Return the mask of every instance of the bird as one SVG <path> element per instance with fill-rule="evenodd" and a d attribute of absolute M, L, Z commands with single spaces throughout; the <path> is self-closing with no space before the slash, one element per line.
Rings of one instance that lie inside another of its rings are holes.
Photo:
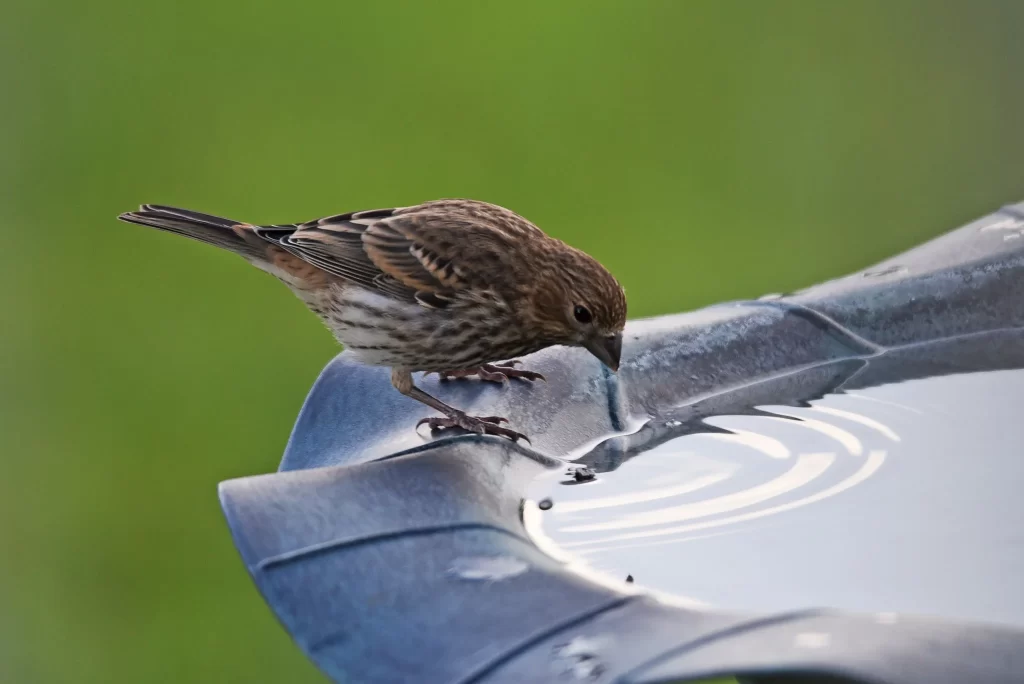
<path fill-rule="evenodd" d="M 527 219 L 501 206 L 471 199 L 441 199 L 410 206 L 350 212 L 293 224 L 257 225 L 185 209 L 149 204 L 119 216 L 119 220 L 162 230 L 226 249 L 285 283 L 361 364 L 390 367 L 393 388 L 443 414 L 419 420 L 433 431 L 457 428 L 474 433 L 529 440 L 526 435 L 500 424 L 510 422 L 503 416 L 472 416 L 437 399 L 414 384 L 412 372 L 437 373 L 442 380 L 476 377 L 506 384 L 510 378 L 532 381 L 545 379 L 541 374 L 518 367 L 518 357 L 555 345 L 584 348 L 614 372 L 618 370 L 627 311 L 625 292 L 617 279 L 593 257 L 545 233 Z"/>

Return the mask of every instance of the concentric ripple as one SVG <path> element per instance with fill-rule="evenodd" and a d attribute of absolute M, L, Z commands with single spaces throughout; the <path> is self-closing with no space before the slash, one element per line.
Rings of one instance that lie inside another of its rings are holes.
<path fill-rule="evenodd" d="M 702 419 L 697 427 L 666 418 L 659 427 L 682 432 L 639 454 L 626 454 L 593 481 L 580 483 L 560 472 L 535 482 L 527 504 L 550 498 L 551 508 L 524 516 L 528 531 L 542 545 L 612 579 L 633 575 L 638 585 L 702 603 L 730 608 L 779 610 L 824 605 L 856 610 L 897 610 L 1024 623 L 1024 597 L 1017 572 L 1024 567 L 1024 533 L 1019 524 L 1007 528 L 1007 518 L 1024 521 L 1024 506 L 1017 492 L 1024 481 L 1020 444 L 1024 443 L 1024 423 L 1014 418 L 1016 407 L 1024 406 L 1024 371 L 997 371 L 936 377 L 835 394 L 792 405 L 763 405 Z M 961 588 L 950 578 L 971 575 Z"/>

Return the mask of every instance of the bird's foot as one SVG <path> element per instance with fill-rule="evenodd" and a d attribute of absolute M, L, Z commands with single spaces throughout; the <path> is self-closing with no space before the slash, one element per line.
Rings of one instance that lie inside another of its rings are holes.
<path fill-rule="evenodd" d="M 445 417 L 430 417 L 421 419 L 417 424 L 417 429 L 420 425 L 427 424 L 433 432 L 443 429 L 457 428 L 481 435 L 487 434 L 507 437 L 513 441 L 523 440 L 531 441 L 523 434 L 499 425 L 503 422 L 509 422 L 506 418 L 495 416 L 487 416 L 473 417 L 460 411 Z"/>
<path fill-rule="evenodd" d="M 445 381 L 453 379 L 464 379 L 476 375 L 480 380 L 502 384 L 507 383 L 509 379 L 516 378 L 531 381 L 547 379 L 541 374 L 533 371 L 516 369 L 515 366 L 521 363 L 518 359 L 498 364 L 485 364 L 475 368 L 439 372 L 440 380 Z"/>

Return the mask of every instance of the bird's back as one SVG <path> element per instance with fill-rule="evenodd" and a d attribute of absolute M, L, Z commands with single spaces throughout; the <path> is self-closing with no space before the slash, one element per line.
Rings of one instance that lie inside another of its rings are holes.
<path fill-rule="evenodd" d="M 439 200 L 411 207 L 350 213 L 288 226 L 255 227 L 256 234 L 330 274 L 332 283 L 324 306 L 313 307 L 340 342 L 364 363 L 423 370 L 463 368 L 534 352 L 546 345 L 522 329 L 515 311 L 521 294 L 523 257 L 547 237 L 529 221 L 502 207 L 472 200 Z"/>
<path fill-rule="evenodd" d="M 300 223 L 257 226 L 170 207 L 146 205 L 139 211 L 122 215 L 121 219 L 174 232 L 234 251 L 285 282 L 325 323 L 341 343 L 369 364 L 405 367 L 414 370 L 437 370 L 468 367 L 536 351 L 550 343 L 523 324 L 518 311 L 537 283 L 537 274 L 553 244 L 561 245 L 524 218 L 503 207 L 475 200 L 447 199 L 406 207 L 351 212 Z"/>

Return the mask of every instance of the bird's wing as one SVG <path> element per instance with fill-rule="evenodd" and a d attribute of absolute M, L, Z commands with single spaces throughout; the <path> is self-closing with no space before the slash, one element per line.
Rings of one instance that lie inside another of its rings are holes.
<path fill-rule="evenodd" d="M 389 276 L 374 264 L 364 249 L 362 243 L 362 235 L 370 225 L 393 214 L 397 209 L 378 209 L 341 214 L 303 223 L 254 227 L 254 231 L 261 238 L 279 246 L 310 264 L 328 273 L 371 290 L 375 290 L 401 300 L 414 301 L 416 291 Z"/>
<path fill-rule="evenodd" d="M 544 237 L 540 230 L 514 213 L 494 205 L 466 200 L 442 200 L 412 207 L 355 212 L 289 226 L 269 226 L 256 229 L 258 235 L 277 244 L 310 263 L 336 276 L 401 299 L 411 299 L 430 307 L 443 307 L 463 293 L 488 291 L 500 278 L 512 276 L 510 265 L 518 243 Z"/>
<path fill-rule="evenodd" d="M 441 295 L 465 291 L 482 292 L 500 286 L 503 279 L 512 278 L 517 270 L 516 255 L 523 252 L 529 253 L 531 240 L 544 239 L 544 234 L 537 228 L 511 211 L 487 203 L 465 200 L 441 200 L 401 210 L 369 226 L 362 236 L 363 247 L 371 259 L 381 270 L 402 283 L 419 291 Z"/>

